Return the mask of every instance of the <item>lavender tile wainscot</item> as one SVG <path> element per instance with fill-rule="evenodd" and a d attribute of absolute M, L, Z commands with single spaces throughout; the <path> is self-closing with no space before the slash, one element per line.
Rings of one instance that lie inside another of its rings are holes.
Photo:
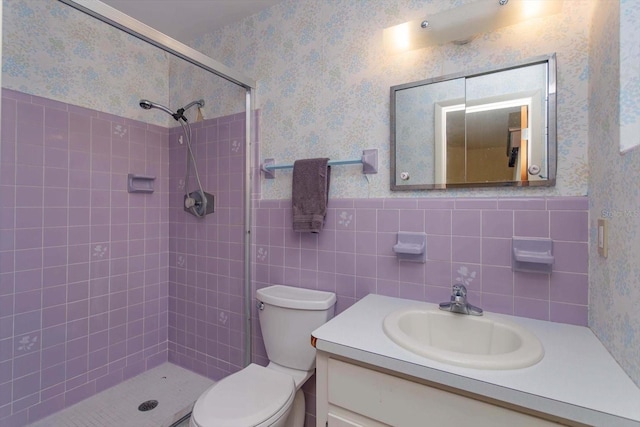
<path fill-rule="evenodd" d="M 256 202 L 254 237 L 254 280 L 258 286 L 281 283 L 337 292 L 339 312 L 370 293 L 434 302 L 449 300 L 452 283 L 463 283 L 469 291 L 469 300 L 489 311 L 580 325 L 587 325 L 588 283 L 588 201 L 586 197 L 503 198 L 362 199 L 330 199 L 325 229 L 317 235 L 292 232 L 290 202 L 286 200 L 265 200 Z M 511 272 L 511 239 L 516 236 L 550 238 L 554 240 L 555 261 L 552 274 Z M 427 236 L 427 263 L 398 262 L 392 249 L 399 231 L 425 232 Z"/>

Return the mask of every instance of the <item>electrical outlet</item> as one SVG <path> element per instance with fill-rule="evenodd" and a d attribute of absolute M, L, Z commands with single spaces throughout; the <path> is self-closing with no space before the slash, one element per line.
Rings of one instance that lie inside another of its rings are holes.
<path fill-rule="evenodd" d="M 608 254 L 608 229 L 607 231 L 608 225 L 608 220 L 601 218 L 598 221 L 598 251 L 599 255 L 606 258 Z"/>

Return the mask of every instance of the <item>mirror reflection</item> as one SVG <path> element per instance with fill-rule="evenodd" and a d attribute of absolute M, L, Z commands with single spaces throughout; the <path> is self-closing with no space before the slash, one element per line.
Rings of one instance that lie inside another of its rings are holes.
<path fill-rule="evenodd" d="M 494 186 L 516 186 L 555 185 L 555 57 L 551 55 L 502 69 L 473 74 L 449 76 L 391 87 L 391 190 L 439 189 L 451 187 Z"/>

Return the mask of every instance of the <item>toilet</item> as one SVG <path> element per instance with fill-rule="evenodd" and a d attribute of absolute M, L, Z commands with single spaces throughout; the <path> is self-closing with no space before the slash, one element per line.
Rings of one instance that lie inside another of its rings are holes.
<path fill-rule="evenodd" d="M 336 298 L 334 293 L 276 285 L 257 290 L 256 295 L 258 302 L 259 320 L 269 363 L 267 367 L 252 364 L 218 382 L 204 392 L 195 403 L 190 422 L 190 427 L 303 427 L 305 415 L 305 401 L 301 386 L 313 375 L 315 367 L 315 350 L 310 343 L 311 332 L 333 317 Z"/>

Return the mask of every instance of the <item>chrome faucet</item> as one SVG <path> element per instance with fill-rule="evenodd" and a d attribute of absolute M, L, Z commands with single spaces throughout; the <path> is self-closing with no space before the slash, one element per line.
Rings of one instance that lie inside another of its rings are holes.
<path fill-rule="evenodd" d="M 439 304 L 439 308 L 442 310 L 449 311 L 456 313 L 481 316 L 484 311 L 480 308 L 472 305 L 467 302 L 467 290 L 465 286 L 460 284 L 453 285 L 450 302 L 444 302 Z"/>

